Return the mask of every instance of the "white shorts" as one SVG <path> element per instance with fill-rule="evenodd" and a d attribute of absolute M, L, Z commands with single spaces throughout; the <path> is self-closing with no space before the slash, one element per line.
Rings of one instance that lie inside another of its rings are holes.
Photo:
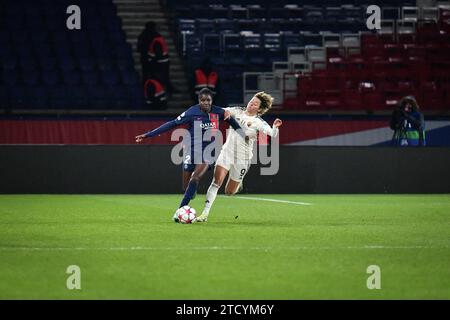
<path fill-rule="evenodd" d="M 233 180 L 239 182 L 243 180 L 249 169 L 251 164 L 251 160 L 243 160 L 236 157 L 233 153 L 222 150 L 216 162 L 216 166 L 218 165 L 228 170 L 229 172 L 229 177 Z"/>

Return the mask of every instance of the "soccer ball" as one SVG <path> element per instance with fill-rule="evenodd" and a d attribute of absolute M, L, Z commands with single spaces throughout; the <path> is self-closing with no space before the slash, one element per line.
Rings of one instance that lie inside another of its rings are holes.
<path fill-rule="evenodd" d="M 194 219 L 195 221 L 196 215 L 196 211 L 195 209 L 191 207 L 186 205 L 178 209 L 175 214 L 178 219 L 178 222 L 185 224 L 189 224 L 193 222 Z"/>

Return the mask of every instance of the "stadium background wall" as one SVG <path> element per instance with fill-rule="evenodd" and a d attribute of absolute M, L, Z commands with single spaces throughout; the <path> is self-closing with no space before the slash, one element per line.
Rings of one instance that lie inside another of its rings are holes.
<path fill-rule="evenodd" d="M 91 193 L 112 194 L 181 193 L 181 167 L 173 164 L 170 159 L 171 146 L 67 145 L 0 145 L 0 193 L 10 193 L 87 194 Z M 259 174 L 259 166 L 254 164 L 246 177 L 244 192 L 253 193 L 411 193 L 450 193 L 450 148 L 335 147 L 305 147 L 283 146 L 280 149 L 280 165 L 278 174 L 274 176 L 263 176 Z M 207 176 L 202 182 L 198 192 L 204 193 L 212 176 L 212 172 L 208 172 Z"/>

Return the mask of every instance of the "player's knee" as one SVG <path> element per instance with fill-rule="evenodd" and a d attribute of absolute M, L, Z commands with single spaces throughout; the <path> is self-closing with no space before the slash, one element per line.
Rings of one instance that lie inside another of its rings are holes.
<path fill-rule="evenodd" d="M 197 175 L 195 175 L 195 174 L 191 176 L 190 181 L 193 182 L 199 183 L 201 179 L 201 176 Z"/>

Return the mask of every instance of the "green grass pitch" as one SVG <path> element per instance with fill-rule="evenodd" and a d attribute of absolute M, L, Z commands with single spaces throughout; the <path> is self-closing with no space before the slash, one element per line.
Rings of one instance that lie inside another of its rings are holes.
<path fill-rule="evenodd" d="M 172 214 L 182 195 L 0 195 L 0 299 L 291 299 L 450 299 L 450 195 L 241 195 L 255 199 L 219 196 L 206 224 L 179 225 L 171 221 Z M 81 268 L 81 290 L 68 290 L 66 268 L 75 264 Z M 369 265 L 380 266 L 381 289 L 368 290 L 367 279 L 372 275 L 366 272 Z M 190 204 L 200 212 L 205 195 L 199 195 Z M 295 202 L 306 202 L 312 205 L 305 205 Z"/>

